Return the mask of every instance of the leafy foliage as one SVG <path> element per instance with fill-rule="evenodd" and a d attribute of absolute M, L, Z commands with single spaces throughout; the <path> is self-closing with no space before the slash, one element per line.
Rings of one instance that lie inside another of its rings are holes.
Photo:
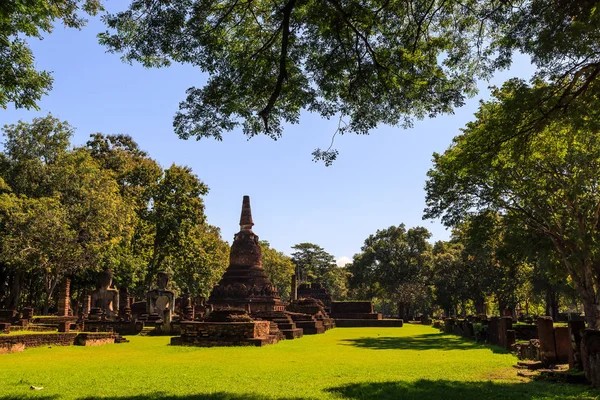
<path fill-rule="evenodd" d="M 434 169 L 428 172 L 426 217 L 442 216 L 444 222 L 452 226 L 477 210 L 491 210 L 500 213 L 517 215 L 526 226 L 552 242 L 584 303 L 588 323 L 593 327 L 597 326 L 596 312 L 597 290 L 598 225 L 600 197 L 597 172 L 600 154 L 597 97 L 591 89 L 571 103 L 569 113 L 556 114 L 542 124 L 531 125 L 533 134 L 526 145 L 519 139 L 506 140 L 515 129 L 516 124 L 529 122 L 517 109 L 519 100 L 534 101 L 543 93 L 554 93 L 552 86 L 540 83 L 531 88 L 520 81 L 513 80 L 494 92 L 494 99 L 481 105 L 474 122 L 468 124 L 462 135 L 457 137 L 444 155 L 434 154 Z M 489 143 L 500 143 L 499 138 L 503 138 L 496 152 L 488 152 Z"/>
<path fill-rule="evenodd" d="M 25 294 L 32 305 L 39 306 L 42 299 L 45 313 L 52 303 L 57 283 L 66 276 L 72 279 L 71 292 L 78 296 L 96 283 L 97 271 L 110 268 L 115 276 L 114 283 L 120 288 L 127 287 L 132 295 L 143 295 L 159 269 L 171 271 L 176 288 L 188 288 L 192 295 L 206 295 L 227 266 L 229 246 L 221 237 L 218 228 L 206 224 L 202 197 L 209 190 L 189 168 L 174 165 L 164 170 L 128 136 L 94 134 L 85 147 L 72 148 L 69 140 L 74 131 L 69 125 L 49 115 L 29 123 L 22 122 L 4 127 L 4 152 L 0 153 L 0 225 L 4 234 L 0 238 L 0 302 L 16 308 Z"/>
<path fill-rule="evenodd" d="M 81 29 L 87 21 L 79 15 L 81 11 L 93 16 L 102 9 L 101 0 L 7 0 L 0 3 L 0 107 L 7 108 L 8 103 L 14 103 L 16 108 L 37 108 L 37 101 L 51 89 L 53 80 L 49 72 L 36 70 L 34 56 L 28 44 L 28 38 L 42 39 L 44 33 L 50 33 L 53 29 L 55 20 L 59 20 L 67 27 Z"/>
<path fill-rule="evenodd" d="M 110 51 L 121 53 L 126 62 L 137 61 L 148 67 L 164 67 L 173 62 L 188 63 L 210 73 L 210 79 L 203 88 L 191 87 L 174 120 L 175 131 L 182 139 L 211 137 L 221 140 L 223 133 L 241 125 L 246 135 L 266 134 L 276 139 L 282 135 L 284 123 L 298 123 L 302 109 L 317 113 L 325 118 L 340 118 L 338 132 L 367 133 L 379 124 L 410 125 L 411 119 L 446 113 L 463 104 L 465 97 L 474 94 L 476 78 L 490 76 L 495 70 L 509 66 L 515 52 L 529 55 L 537 68 L 536 78 L 556 83 L 557 102 L 542 105 L 547 114 L 569 107 L 572 100 L 595 87 L 600 71 L 600 13 L 594 0 L 576 2 L 547 0 L 485 1 L 412 0 L 316 1 L 287 0 L 282 2 L 225 0 L 180 0 L 168 2 L 132 0 L 127 10 L 103 17 L 109 29 L 99 39 Z M 337 150 L 315 150 L 313 157 L 329 165 L 337 156 Z"/>
<path fill-rule="evenodd" d="M 335 257 L 327 252 L 321 247 L 312 243 L 301 243 L 291 247 L 295 250 L 292 254 L 292 261 L 296 267 L 296 272 L 299 284 L 304 282 L 309 283 L 316 282 L 321 284 L 329 290 L 334 298 L 340 300 L 346 297 L 347 291 L 347 281 L 349 276 L 345 268 L 339 268 L 335 261 Z"/>
<path fill-rule="evenodd" d="M 353 262 L 349 267 L 349 271 L 352 275 L 350 286 L 362 293 L 362 297 L 368 298 L 378 296 L 390 299 L 399 304 L 400 318 L 410 319 L 418 311 L 426 313 L 431 309 L 431 275 L 432 261 L 431 246 L 427 241 L 431 235 L 425 228 L 419 227 L 407 229 L 401 224 L 378 231 L 366 239 L 360 253 L 354 256 Z"/>
<path fill-rule="evenodd" d="M 262 254 L 262 260 L 263 266 L 273 285 L 277 287 L 283 300 L 289 300 L 291 292 L 291 279 L 295 270 L 295 266 L 291 258 L 283 253 L 270 247 L 270 242 L 263 240 L 260 243 Z"/>

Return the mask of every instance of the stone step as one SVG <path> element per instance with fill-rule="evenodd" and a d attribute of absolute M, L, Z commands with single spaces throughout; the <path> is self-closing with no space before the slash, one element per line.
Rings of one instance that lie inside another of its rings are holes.
<path fill-rule="evenodd" d="M 273 319 L 272 321 L 278 324 L 285 323 L 293 323 L 293 320 L 290 318 L 275 318 L 277 319 Z"/>
<path fill-rule="evenodd" d="M 279 323 L 277 324 L 280 330 L 285 329 L 290 330 L 288 329 L 293 329 L 297 328 L 296 324 L 294 323 Z"/>
<path fill-rule="evenodd" d="M 284 329 L 280 331 L 284 334 L 284 335 L 286 339 L 290 340 L 300 338 L 303 336 L 303 329 L 299 328 L 294 328 L 296 329 Z"/>
<path fill-rule="evenodd" d="M 519 369 L 537 370 L 543 367 L 543 365 L 541 361 L 519 361 L 515 367 Z"/>

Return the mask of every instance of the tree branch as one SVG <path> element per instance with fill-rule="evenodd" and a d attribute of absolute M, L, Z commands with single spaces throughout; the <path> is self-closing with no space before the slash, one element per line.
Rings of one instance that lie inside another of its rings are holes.
<path fill-rule="evenodd" d="M 289 0 L 283 8 L 282 35 L 281 50 L 279 64 L 279 71 L 275 87 L 266 106 L 259 113 L 259 115 L 263 120 L 266 132 L 269 130 L 268 123 L 268 118 L 282 90 L 284 80 L 287 78 L 287 66 L 286 68 L 289 42 L 290 30 L 290 24 L 291 14 L 296 0 Z"/>

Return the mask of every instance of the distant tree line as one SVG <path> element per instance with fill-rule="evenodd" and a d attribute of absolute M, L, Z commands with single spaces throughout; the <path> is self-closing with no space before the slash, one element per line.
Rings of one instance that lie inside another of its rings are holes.
<path fill-rule="evenodd" d="M 26 304 L 45 312 L 52 306 L 59 282 L 65 277 L 72 278 L 71 291 L 77 298 L 86 289 L 94 288 L 98 271 L 109 269 L 114 273 L 116 287 L 128 288 L 132 296 L 144 296 L 159 269 L 169 271 L 175 286 L 188 288 L 194 295 L 206 295 L 227 266 L 229 245 L 221 237 L 219 229 L 206 223 L 202 197 L 209 189 L 188 167 L 175 165 L 164 169 L 128 136 L 93 134 L 84 146 L 73 147 L 69 142 L 75 130 L 68 124 L 49 115 L 29 123 L 21 122 L 3 127 L 4 144 L 0 160 L 0 307 L 14 308 Z"/>

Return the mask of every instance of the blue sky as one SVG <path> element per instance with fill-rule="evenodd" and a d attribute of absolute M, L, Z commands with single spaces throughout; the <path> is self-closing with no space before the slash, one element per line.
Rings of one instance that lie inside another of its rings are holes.
<path fill-rule="evenodd" d="M 426 173 L 432 166 L 432 152 L 444 152 L 462 126 L 474 116 L 479 100 L 489 97 L 488 84 L 499 85 L 508 78 L 515 76 L 529 78 L 534 70 L 526 57 L 517 57 L 511 70 L 501 72 L 490 82 L 480 82 L 480 93 L 454 114 L 416 122 L 414 128 L 407 130 L 382 125 L 368 136 L 347 135 L 336 138 L 335 146 L 341 153 L 331 167 L 312 162 L 311 152 L 317 147 L 328 148 L 337 121 L 328 121 L 305 112 L 298 125 L 287 126 L 282 138 L 277 141 L 264 137 L 246 138 L 239 130 L 226 133 L 222 142 L 211 140 L 181 140 L 173 132 L 172 119 L 188 87 L 204 85 L 206 74 L 189 66 L 176 65 L 161 69 L 145 69 L 141 66 L 122 63 L 118 55 L 105 53 L 105 49 L 97 43 L 96 34 L 105 29 L 99 19 L 93 19 L 83 31 L 68 30 L 58 27 L 42 41 L 31 41 L 37 68 L 52 71 L 55 81 L 53 91 L 40 102 L 40 111 L 16 110 L 12 107 L 0 112 L 0 125 L 31 119 L 49 113 L 72 124 L 77 130 L 73 144 L 84 144 L 91 133 L 128 134 L 165 168 L 173 164 L 188 165 L 211 189 L 205 200 L 208 222 L 221 228 L 224 239 L 230 242 L 237 231 L 243 195 L 250 194 L 256 233 L 277 249 L 289 254 L 293 245 L 302 242 L 313 242 L 323 247 L 338 259 L 356 254 L 366 238 L 377 230 L 402 223 L 409 227 L 424 226 L 433 233 L 432 240 L 446 240 L 450 234 L 438 221 L 422 221 Z"/>

